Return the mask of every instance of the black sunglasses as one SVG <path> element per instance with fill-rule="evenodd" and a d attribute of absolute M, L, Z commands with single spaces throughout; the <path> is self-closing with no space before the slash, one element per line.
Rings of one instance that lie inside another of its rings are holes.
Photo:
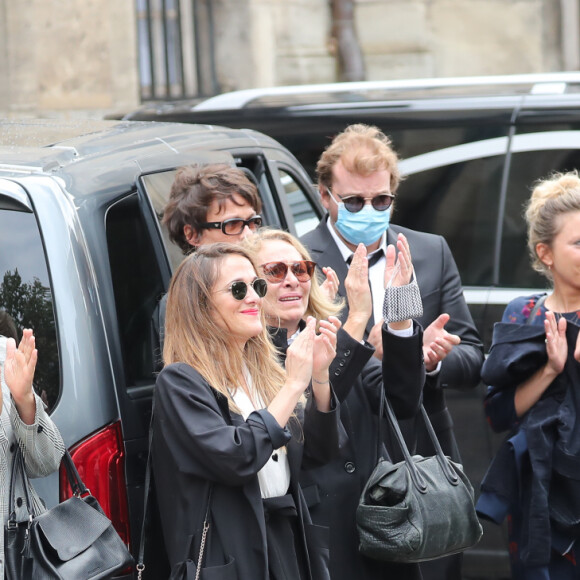
<path fill-rule="evenodd" d="M 275 283 L 282 282 L 285 278 L 289 269 L 296 278 L 301 282 L 306 282 L 311 279 L 315 269 L 316 263 L 312 261 L 303 260 L 288 264 L 284 262 L 271 262 L 260 265 L 263 274 L 270 282 Z"/>
<path fill-rule="evenodd" d="M 255 293 L 261 298 L 265 296 L 268 288 L 266 280 L 261 278 L 257 278 L 253 281 L 249 285 L 242 281 L 233 282 L 226 290 L 232 293 L 233 298 L 239 301 L 244 300 L 248 291 L 248 286 L 252 286 Z"/>
<path fill-rule="evenodd" d="M 259 214 L 247 220 L 239 218 L 234 218 L 226 220 L 222 222 L 208 222 L 199 224 L 197 227 L 201 229 L 220 229 L 226 235 L 238 235 L 242 233 L 245 227 L 247 227 L 252 231 L 256 231 L 262 224 L 262 218 Z"/>
<path fill-rule="evenodd" d="M 395 196 L 389 193 L 384 193 L 371 198 L 366 198 L 360 195 L 353 194 L 353 195 L 348 194 L 342 197 L 337 195 L 340 202 L 342 202 L 347 210 L 352 213 L 356 213 L 362 210 L 367 199 L 369 199 L 373 208 L 378 211 L 386 211 L 391 206 Z M 327 186 L 328 193 L 332 196 L 331 190 Z"/>

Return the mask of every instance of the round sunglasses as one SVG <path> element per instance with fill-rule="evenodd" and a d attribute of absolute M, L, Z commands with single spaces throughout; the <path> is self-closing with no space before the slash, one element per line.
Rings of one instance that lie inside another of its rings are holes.
<path fill-rule="evenodd" d="M 246 220 L 239 218 L 234 218 L 226 220 L 222 222 L 208 222 L 199 224 L 197 228 L 204 229 L 220 229 L 226 235 L 238 235 L 242 233 L 245 227 L 247 227 L 252 231 L 256 231 L 262 224 L 262 218 L 259 214 Z"/>
<path fill-rule="evenodd" d="M 358 213 L 365 207 L 366 200 L 370 200 L 372 207 L 378 211 L 386 211 L 391 206 L 395 196 L 389 193 L 384 193 L 371 197 L 365 197 L 355 194 L 347 194 L 342 197 L 337 194 L 340 203 L 341 201 L 347 210 L 352 213 Z M 326 188 L 331 198 L 336 202 L 329 187 Z"/>
<path fill-rule="evenodd" d="M 230 291 L 234 299 L 240 301 L 244 300 L 247 295 L 248 290 L 248 286 L 251 286 L 258 297 L 262 298 L 266 295 L 268 287 L 266 280 L 259 278 L 255 278 L 249 285 L 242 281 L 235 281 L 224 291 Z"/>
<path fill-rule="evenodd" d="M 289 269 L 296 278 L 301 282 L 306 282 L 311 279 L 315 269 L 316 263 L 312 261 L 303 260 L 288 264 L 284 262 L 271 262 L 260 265 L 262 272 L 269 282 L 276 283 L 282 282 L 285 278 Z"/>

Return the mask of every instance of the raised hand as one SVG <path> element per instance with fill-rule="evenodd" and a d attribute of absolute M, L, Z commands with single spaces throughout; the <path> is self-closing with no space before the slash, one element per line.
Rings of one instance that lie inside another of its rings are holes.
<path fill-rule="evenodd" d="M 399 233 L 396 244 L 396 248 L 392 244 L 387 246 L 385 276 L 384 280 L 385 288 L 389 286 L 403 286 L 409 284 L 412 277 L 413 269 L 410 249 L 407 239 L 403 234 Z"/>
<path fill-rule="evenodd" d="M 367 251 L 364 245 L 360 243 L 355 251 L 344 283 L 348 301 L 350 313 L 358 313 L 366 317 L 366 321 L 372 315 L 372 298 L 368 276 L 368 267 Z"/>
<path fill-rule="evenodd" d="M 423 351 L 426 370 L 430 372 L 436 369 L 438 363 L 444 359 L 450 353 L 454 346 L 460 344 L 461 340 L 459 336 L 447 332 L 444 327 L 450 319 L 449 314 L 443 313 L 424 330 L 423 339 Z"/>
<path fill-rule="evenodd" d="M 35 411 L 35 402 L 32 383 L 36 366 L 38 353 L 35 347 L 35 339 L 32 330 L 25 329 L 20 343 L 17 349 L 14 339 L 10 338 L 7 341 L 6 359 L 4 365 L 4 377 L 18 411 L 23 421 L 28 424 L 33 423 Z"/>
<path fill-rule="evenodd" d="M 303 391 L 306 389 L 311 380 L 313 368 L 314 343 L 316 336 L 316 320 L 312 317 L 308 317 L 305 328 L 290 345 L 287 350 L 285 365 L 287 376 L 287 381 L 292 383 Z"/>
<path fill-rule="evenodd" d="M 319 323 L 319 334 L 314 338 L 313 361 L 313 379 L 321 380 L 324 376 L 328 377 L 328 371 L 329 367 L 336 355 L 337 333 L 341 325 L 340 321 L 336 317 L 330 316 L 328 320 L 321 320 Z"/>
<path fill-rule="evenodd" d="M 324 294 L 332 301 L 334 300 L 338 291 L 339 285 L 339 281 L 338 277 L 336 273 L 332 268 L 328 267 L 323 267 L 322 271 L 325 276 L 325 280 L 322 283 L 320 287 Z"/>
<path fill-rule="evenodd" d="M 544 321 L 544 325 L 546 336 L 546 349 L 548 356 L 548 365 L 556 374 L 560 374 L 563 370 L 565 365 L 568 353 L 568 346 L 566 338 L 566 330 L 567 322 L 565 318 L 561 316 L 558 321 L 553 311 L 547 311 Z M 575 351 L 575 358 L 578 351 L 578 340 Z"/>

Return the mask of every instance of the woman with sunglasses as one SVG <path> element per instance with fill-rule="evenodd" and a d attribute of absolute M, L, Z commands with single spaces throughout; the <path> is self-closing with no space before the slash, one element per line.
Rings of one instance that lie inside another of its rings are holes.
<path fill-rule="evenodd" d="M 419 579 L 419 566 L 372 561 L 359 554 L 355 514 L 361 492 L 376 463 L 378 409 L 383 388 L 383 376 L 388 377 L 385 390 L 398 417 L 410 420 L 402 426 L 412 446 L 413 420 L 419 411 L 425 376 L 422 353 L 422 328 L 412 320 L 404 320 L 383 328 L 383 346 L 385 354 L 382 363 L 373 357 L 374 347 L 362 340 L 372 307 L 372 299 L 368 279 L 368 261 L 364 246 L 360 245 L 355 252 L 345 283 L 350 306 L 349 316 L 337 334 L 337 355 L 330 368 L 330 380 L 341 405 L 342 424 L 347 436 L 338 457 L 323 466 L 302 470 L 301 481 L 314 523 L 330 527 L 330 571 L 332 580 L 364 580 L 390 578 Z M 269 286 L 263 307 L 276 345 L 282 354 L 301 333 L 308 315 L 323 319 L 340 312 L 341 305 L 331 301 L 327 292 L 322 290 L 314 274 L 315 265 L 305 247 L 292 235 L 283 231 L 262 229 L 241 244 L 251 252 Z M 392 245 L 387 251 L 387 282 L 397 286 L 408 285 L 412 271 L 411 257 L 405 238 L 400 238 L 395 249 Z M 398 449 L 392 449 L 387 439 L 387 450 L 398 459 Z"/>
<path fill-rule="evenodd" d="M 288 350 L 285 371 L 279 364 L 264 323 L 263 302 L 268 284 L 258 276 L 248 253 L 236 244 L 218 243 L 200 247 L 181 264 L 173 277 L 168 295 L 164 359 L 166 364 L 156 382 L 153 442 L 153 467 L 165 543 L 172 568 L 189 558 L 220 578 L 247 580 L 319 580 L 328 578 L 327 548 L 323 549 L 325 530 L 312 525 L 298 482 L 300 468 L 326 461 L 338 452 L 338 407 L 328 383 L 329 366 L 335 355 L 336 327 L 324 321 L 316 335 L 314 319 L 309 319 L 304 332 Z M 308 398 L 304 393 L 311 383 Z"/>

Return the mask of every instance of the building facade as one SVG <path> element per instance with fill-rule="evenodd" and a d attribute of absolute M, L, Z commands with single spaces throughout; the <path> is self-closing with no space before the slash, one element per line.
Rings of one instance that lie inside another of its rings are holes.
<path fill-rule="evenodd" d="M 0 114 L 5 117 L 30 116 L 100 117 L 132 110 L 143 100 L 203 96 L 231 90 L 266 86 L 340 81 L 341 38 L 337 31 L 336 5 L 340 3 L 352 12 L 350 47 L 361 52 L 360 74 L 366 80 L 542 72 L 579 69 L 580 53 L 578 42 L 580 0 L 82 0 L 0 0 Z"/>

